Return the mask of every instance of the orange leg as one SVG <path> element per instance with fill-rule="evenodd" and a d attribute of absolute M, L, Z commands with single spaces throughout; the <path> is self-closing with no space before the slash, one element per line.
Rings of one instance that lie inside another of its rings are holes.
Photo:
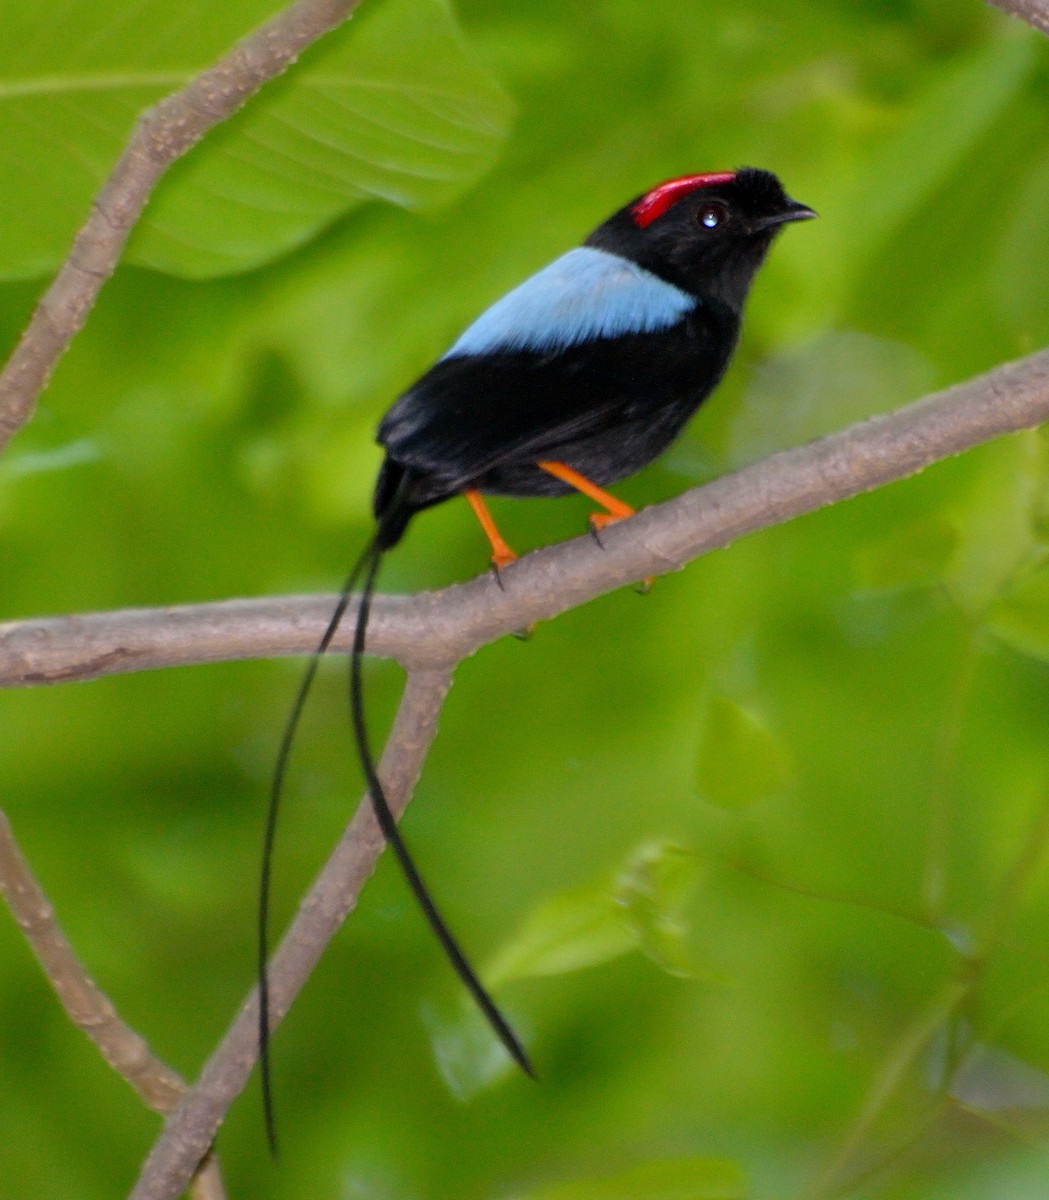
<path fill-rule="evenodd" d="M 474 512 L 490 544 L 492 551 L 491 561 L 497 571 L 516 561 L 518 556 L 504 540 L 478 490 L 470 489 L 465 491 L 464 495 Z"/>
<path fill-rule="evenodd" d="M 607 512 L 590 514 L 590 526 L 598 531 L 613 523 L 635 515 L 635 510 L 609 493 L 598 487 L 584 476 L 565 464 L 558 462 L 542 461 L 537 464 L 541 469 L 566 483 L 602 506 Z"/>

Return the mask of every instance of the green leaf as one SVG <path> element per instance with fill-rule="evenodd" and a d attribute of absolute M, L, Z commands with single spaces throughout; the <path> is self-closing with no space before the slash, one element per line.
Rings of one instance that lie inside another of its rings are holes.
<path fill-rule="evenodd" d="M 746 1191 L 744 1177 L 739 1167 L 731 1161 L 696 1157 L 647 1163 L 615 1174 L 559 1184 L 515 1195 L 514 1200 L 742 1200 Z"/>
<path fill-rule="evenodd" d="M 638 948 L 670 974 L 692 977 L 697 973 L 687 948 L 687 927 L 682 910 L 697 881 L 699 865 L 694 854 L 670 842 L 645 842 L 631 854 L 621 868 L 609 878 L 558 895 L 538 905 L 485 971 L 486 982 L 493 988 L 514 980 L 560 974 L 598 965 Z"/>
<path fill-rule="evenodd" d="M 691 979 L 698 974 L 688 943 L 688 926 L 683 912 L 698 882 L 699 862 L 694 853 L 671 842 L 660 842 L 645 843 L 632 855 L 618 875 L 614 884 L 615 901 L 629 921 L 637 947 L 669 974 Z"/>
<path fill-rule="evenodd" d="M 510 107 L 502 92 L 472 58 L 443 0 L 380 0 L 363 6 L 361 15 L 326 37 L 281 79 L 266 86 L 241 112 L 211 133 L 162 180 L 129 244 L 127 260 L 194 279 L 253 268 L 303 242 L 360 203 L 374 196 L 412 207 L 445 202 L 489 164 L 509 125 Z M 0 278 L 20 278 L 55 268 L 144 107 L 178 88 L 273 13 L 271 0 L 241 0 L 218 6 L 190 0 L 174 11 L 160 0 L 121 0 L 111 3 L 88 39 L 63 11 L 0 0 L 6 47 L 0 80 L 0 141 L 4 146 L 0 180 Z"/>
<path fill-rule="evenodd" d="M 626 915 L 617 908 L 611 888 L 606 884 L 590 885 L 550 898 L 534 910 L 485 972 L 486 981 L 493 987 L 518 979 L 554 975 L 577 970 L 616 958 L 635 947 L 635 936 Z"/>
<path fill-rule="evenodd" d="M 794 777 L 788 749 L 756 712 L 727 697 L 715 695 L 711 698 L 703 718 L 695 764 L 695 782 L 700 795 L 706 802 L 727 809 L 740 809 L 786 790 Z"/>

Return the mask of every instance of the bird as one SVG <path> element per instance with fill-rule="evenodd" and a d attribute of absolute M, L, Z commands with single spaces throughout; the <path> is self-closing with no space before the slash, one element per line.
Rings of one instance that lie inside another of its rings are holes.
<path fill-rule="evenodd" d="M 469 500 L 491 541 L 494 566 L 505 567 L 516 557 L 496 530 L 482 499 L 484 493 L 516 497 L 559 496 L 581 490 L 604 509 L 594 523 L 599 527 L 634 514 L 603 489 L 637 472 L 666 450 L 722 377 L 738 341 L 744 302 L 755 274 L 782 225 L 816 216 L 813 210 L 788 198 L 774 174 L 752 168 L 682 177 L 663 183 L 618 210 L 585 240 L 501 298 L 472 323 L 438 362 L 396 400 L 380 423 L 377 440 L 386 452 L 373 495 L 377 552 L 394 547 L 417 512 L 460 494 Z"/>
<path fill-rule="evenodd" d="M 401 541 L 410 523 L 425 509 L 462 495 L 473 509 L 487 538 L 496 576 L 518 558 L 491 517 L 484 496 L 553 497 L 581 492 L 599 507 L 589 520 L 595 533 L 635 512 L 606 489 L 640 470 L 664 452 L 723 378 L 739 339 L 744 305 L 753 280 L 777 235 L 786 224 L 812 219 L 817 213 L 788 196 L 775 173 L 748 167 L 677 177 L 656 185 L 617 210 L 585 239 L 497 300 L 466 328 L 442 357 L 394 401 L 378 426 L 377 441 L 385 452 L 373 493 L 374 534 L 351 571 L 300 686 L 284 733 L 271 785 L 259 914 L 259 1037 L 267 1131 L 275 1147 L 268 1055 L 267 921 L 270 868 L 279 802 L 294 734 L 319 661 L 332 641 L 358 584 L 361 588 L 350 661 L 349 695 L 355 738 L 375 816 L 432 928 L 458 974 L 513 1059 L 529 1074 L 535 1073 L 523 1045 L 485 989 L 436 907 L 397 828 L 375 767 L 365 720 L 361 667 L 372 600 L 382 558 Z"/>

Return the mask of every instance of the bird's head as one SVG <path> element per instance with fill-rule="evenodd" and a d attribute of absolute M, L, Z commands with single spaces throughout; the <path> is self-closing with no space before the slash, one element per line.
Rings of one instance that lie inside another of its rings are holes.
<path fill-rule="evenodd" d="M 777 233 L 785 223 L 816 217 L 815 211 L 789 198 L 775 174 L 751 167 L 734 171 L 687 176 L 663 183 L 626 205 L 590 235 L 585 244 L 621 255 L 694 295 L 718 299 L 740 311 L 753 278 Z"/>

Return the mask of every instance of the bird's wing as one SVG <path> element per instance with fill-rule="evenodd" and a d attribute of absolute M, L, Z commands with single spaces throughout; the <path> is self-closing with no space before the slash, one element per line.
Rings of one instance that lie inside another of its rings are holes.
<path fill-rule="evenodd" d="M 505 354 L 443 359 L 395 403 L 380 426 L 379 439 L 394 460 L 455 490 L 494 467 L 516 461 L 556 458 L 575 441 L 617 427 L 639 403 L 658 403 L 669 374 L 662 368 L 668 356 L 665 333 L 658 347 L 644 345 L 647 335 L 627 335 L 608 342 L 579 344 L 553 355 Z"/>
<path fill-rule="evenodd" d="M 547 456 L 573 440 L 614 427 L 629 407 L 647 398 L 657 403 L 660 383 L 674 375 L 674 361 L 687 355 L 698 368 L 702 357 L 702 322 L 695 322 L 696 299 L 618 255 L 586 247 L 568 253 L 503 297 L 474 322 L 439 362 L 395 403 L 380 426 L 379 440 L 398 462 L 450 482 L 465 482 L 502 462 Z"/>

